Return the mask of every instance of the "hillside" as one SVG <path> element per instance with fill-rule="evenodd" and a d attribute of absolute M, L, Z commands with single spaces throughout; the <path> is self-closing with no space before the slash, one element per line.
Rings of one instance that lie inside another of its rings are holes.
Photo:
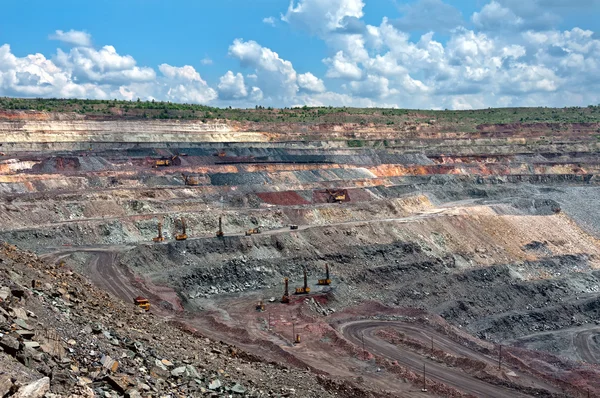
<path fill-rule="evenodd" d="M 38 333 L 29 340 L 41 343 L 31 354 L 44 357 L 23 369 L 20 351 L 2 357 L 22 384 L 47 376 L 53 393 L 66 395 L 62 380 L 80 384 L 81 395 L 109 389 L 123 395 L 110 379 L 125 374 L 140 394 L 231 394 L 237 384 L 250 396 L 386 396 L 581 397 L 600 393 L 600 216 L 596 210 L 600 204 L 600 107 L 554 109 L 533 108 L 454 111 L 330 108 L 267 109 L 242 110 L 147 102 L 0 99 L 0 240 L 5 241 L 2 286 L 22 285 L 25 302 L 10 297 L 3 334 L 17 338 L 19 311 L 9 311 L 15 304 L 35 313 L 40 328 L 56 328 L 69 363 L 44 351 Z M 120 362 L 119 370 L 102 369 L 96 374 L 89 362 L 98 362 L 104 354 Z M 131 301 L 141 294 L 153 303 L 150 313 L 139 313 Z M 95 357 L 75 350 L 80 339 L 94 347 Z M 281 303 L 285 278 L 289 278 L 290 303 Z M 147 351 L 141 356 L 130 341 L 141 341 Z M 99 323 L 105 326 L 98 332 L 78 332 Z M 428 394 L 421 392 L 423 364 Z M 31 279 L 42 279 L 41 287 L 30 289 Z M 173 363 L 165 370 L 158 364 L 163 358 Z M 329 284 L 323 282 L 326 266 L 331 271 Z M 208 388 L 217 377 L 221 389 Z M 187 239 L 176 240 L 185 226 Z"/>

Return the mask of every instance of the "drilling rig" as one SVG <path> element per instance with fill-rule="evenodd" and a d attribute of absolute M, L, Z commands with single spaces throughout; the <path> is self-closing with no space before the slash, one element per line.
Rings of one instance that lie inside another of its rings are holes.
<path fill-rule="evenodd" d="M 220 238 L 224 237 L 224 234 L 222 228 L 222 218 L 220 215 L 219 220 L 219 228 L 216 234 L 217 237 Z"/>
<path fill-rule="evenodd" d="M 285 287 L 284 294 L 281 300 L 281 303 L 285 303 L 288 304 L 290 303 L 289 292 L 289 281 L 287 277 L 285 278 L 284 279 Z"/>
<path fill-rule="evenodd" d="M 331 284 L 331 280 L 330 277 L 328 264 L 325 265 L 326 273 L 326 278 L 324 279 L 319 279 L 318 281 L 318 285 L 322 285 L 327 286 Z"/>
<path fill-rule="evenodd" d="M 310 293 L 310 287 L 308 287 L 307 276 L 307 272 L 305 267 L 304 270 L 304 286 L 300 288 L 296 288 L 295 293 L 296 294 L 306 294 Z"/>
<path fill-rule="evenodd" d="M 153 239 L 154 242 L 163 242 L 164 240 L 164 238 L 162 232 L 162 224 L 160 221 L 158 224 L 158 236 L 154 238 Z"/>
<path fill-rule="evenodd" d="M 175 236 L 176 240 L 179 241 L 185 240 L 187 239 L 186 228 L 186 224 L 184 219 L 182 216 L 181 220 L 182 228 L 182 233 Z"/>

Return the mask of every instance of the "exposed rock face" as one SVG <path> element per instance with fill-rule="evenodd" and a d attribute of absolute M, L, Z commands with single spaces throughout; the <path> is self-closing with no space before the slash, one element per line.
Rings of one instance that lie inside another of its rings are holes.
<path fill-rule="evenodd" d="M 384 396 L 411 394 L 420 376 L 389 357 L 366 356 L 337 329 L 342 316 L 375 317 L 396 311 L 413 324 L 431 318 L 480 350 L 476 355 L 494 355 L 497 343 L 531 347 L 588 362 L 589 368 L 525 349 L 520 357 L 532 381 L 511 370 L 524 384 L 482 365 L 476 377 L 517 391 L 530 381 L 551 397 L 557 381 L 539 382 L 555 365 L 565 386 L 600 388 L 581 375 L 596 374 L 600 358 L 590 342 L 596 339 L 600 259 L 600 200 L 598 123 L 559 125 L 541 123 L 468 126 L 458 122 L 427 120 L 415 113 L 396 124 L 370 120 L 334 123 L 285 123 L 182 120 L 147 120 L 60 114 L 0 112 L 0 239 L 41 254 L 46 262 L 6 244 L 0 254 L 0 363 L 10 364 L 10 375 L 27 375 L 15 381 L 0 377 L 0 388 L 14 393 L 50 377 L 50 394 L 142 396 L 164 394 L 230 396 L 376 396 L 385 384 Z M 305 269 L 311 296 L 293 295 L 290 307 L 280 303 L 283 279 L 288 278 L 292 292 L 302 284 Z M 140 295 L 151 300 L 149 313 L 136 310 L 131 299 Z M 462 396 L 460 390 L 436 390 L 441 396 Z M 323 283 L 325 263 L 331 268 L 330 284 Z M 198 339 L 197 330 L 219 341 Z M 182 234 L 185 219 L 187 239 L 174 239 Z M 298 346 L 293 332 L 303 336 Z"/>
<path fill-rule="evenodd" d="M 202 394 L 210 388 L 217 396 L 224 396 L 244 390 L 247 396 L 274 396 L 260 392 L 275 388 L 280 392 L 295 388 L 306 391 L 307 396 L 334 396 L 322 388 L 315 377 L 301 370 L 301 378 L 288 369 L 259 362 L 240 359 L 249 356 L 228 345 L 198 337 L 175 326 L 158 320 L 155 316 L 138 311 L 134 306 L 114 298 L 90 285 L 86 280 L 68 269 L 44 263 L 32 254 L 20 251 L 9 245 L 1 244 L 0 249 L 0 288 L 28 280 L 38 281 L 35 288 L 22 287 L 23 295 L 17 296 L 10 294 L 0 301 L 0 311 L 8 320 L 0 324 L 0 395 L 23 398 L 56 397 L 64 396 L 79 397 L 105 396 L 109 394 L 133 396 L 175 393 L 191 396 Z M 12 329 L 10 325 L 18 321 L 24 312 L 32 326 L 32 333 L 21 333 Z"/>

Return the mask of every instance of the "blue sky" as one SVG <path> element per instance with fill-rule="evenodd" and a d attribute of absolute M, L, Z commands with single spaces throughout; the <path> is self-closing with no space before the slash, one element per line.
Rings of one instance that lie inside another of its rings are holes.
<path fill-rule="evenodd" d="M 293 0 L 232 0 L 210 1 L 172 0 L 105 0 L 98 3 L 78 0 L 4 0 L 0 38 L 0 95 L 27 97 L 140 98 L 212 104 L 218 106 L 252 107 L 256 104 L 278 106 L 315 105 L 382 106 L 418 108 L 478 108 L 491 106 L 582 105 L 599 103 L 600 47 L 600 0 L 470 0 L 454 1 L 432 0 Z"/>

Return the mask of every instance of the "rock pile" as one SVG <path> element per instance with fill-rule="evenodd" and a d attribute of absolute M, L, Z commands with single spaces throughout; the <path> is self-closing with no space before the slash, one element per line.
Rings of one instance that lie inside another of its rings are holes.
<path fill-rule="evenodd" d="M 0 397 L 108 397 L 193 397 L 197 396 L 224 397 L 246 396 L 253 397 L 315 396 L 324 397 L 332 396 L 327 386 L 336 384 L 321 377 L 316 377 L 305 371 L 293 371 L 278 365 L 263 363 L 254 358 L 250 361 L 237 349 L 224 343 L 197 337 L 177 327 L 166 319 L 144 312 L 131 304 L 124 303 L 95 288 L 82 277 L 63 266 L 46 264 L 40 261 L 32 254 L 19 251 L 13 246 L 0 243 Z"/>

